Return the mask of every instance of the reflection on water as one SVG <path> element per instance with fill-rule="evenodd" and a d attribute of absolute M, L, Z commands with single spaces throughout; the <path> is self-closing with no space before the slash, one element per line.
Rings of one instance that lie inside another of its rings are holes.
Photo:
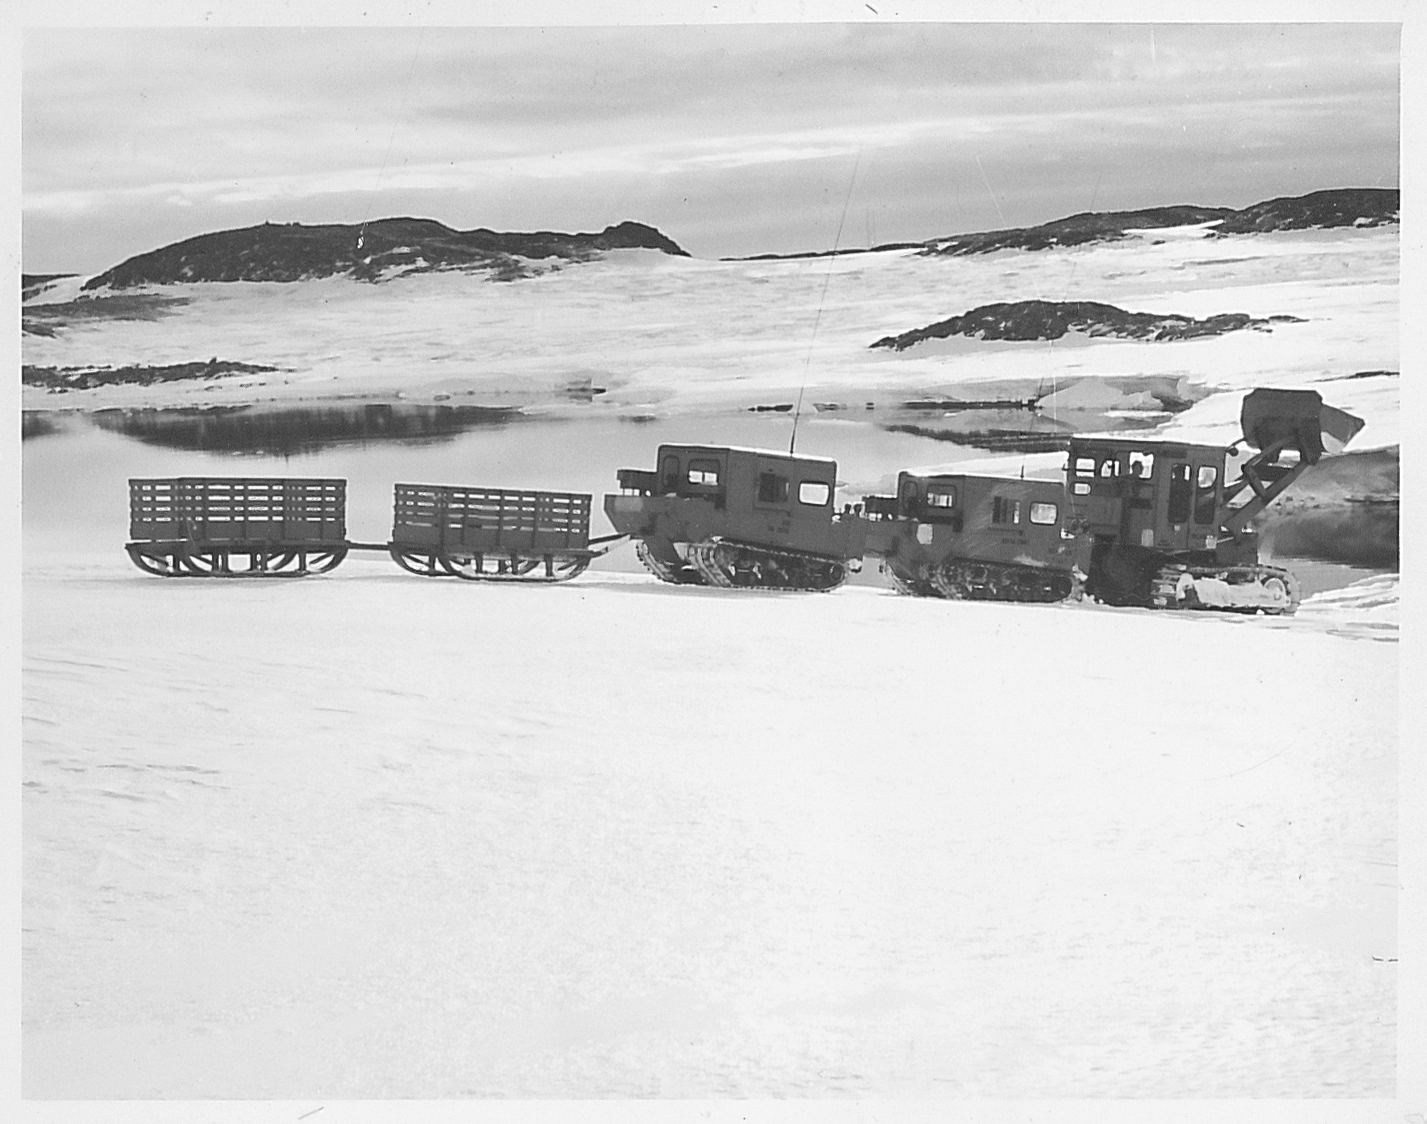
<path fill-rule="evenodd" d="M 316 450 L 342 442 L 384 440 L 446 440 L 478 427 L 505 424 L 520 417 L 519 411 L 508 407 L 365 403 L 314 407 L 239 406 L 202 409 L 104 409 L 91 415 L 95 424 L 148 444 L 178 449 L 284 454 Z"/>

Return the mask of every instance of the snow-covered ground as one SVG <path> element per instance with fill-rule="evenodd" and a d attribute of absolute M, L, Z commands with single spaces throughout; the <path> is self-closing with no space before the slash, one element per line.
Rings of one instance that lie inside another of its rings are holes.
<path fill-rule="evenodd" d="M 421 580 L 358 558 L 326 578 L 289 582 L 182 583 L 145 578 L 115 554 L 77 559 L 69 572 L 32 551 L 24 578 L 24 1096 L 36 1098 L 721 1097 L 1384 1097 L 1395 1091 L 1396 579 L 1383 578 L 1309 601 L 1295 620 L 924 601 L 859 587 L 817 597 L 673 589 L 633 575 L 592 573 L 566 587 L 506 588 Z"/>
<path fill-rule="evenodd" d="M 1398 444 L 1398 378 L 1344 376 L 1398 369 L 1397 231 L 1391 228 L 1208 239 L 1169 230 L 1072 250 L 933 259 L 898 252 L 787 262 L 706 262 L 631 251 L 506 285 L 456 273 L 395 281 L 169 287 L 192 302 L 155 321 L 77 321 L 54 338 L 25 336 L 26 365 L 183 364 L 212 357 L 284 368 L 275 374 L 59 394 L 25 388 L 26 409 L 318 402 L 339 396 L 515 405 L 569 416 L 473 433 L 444 444 L 332 449 L 280 459 L 180 452 L 81 427 L 25 443 L 23 607 L 23 1092 L 31 1098 L 702 1097 L 1392 1097 L 1396 1071 L 1397 575 L 1379 575 L 1310 596 L 1293 620 L 909 600 L 868 584 L 819 597 L 673 589 L 634 573 L 625 551 L 566 587 L 508 588 L 415 579 L 383 559 L 354 558 L 329 577 L 289 582 L 170 582 L 141 576 L 121 554 L 126 476 L 213 473 L 339 475 L 350 479 L 352 537 L 383 539 L 393 480 L 609 490 L 616 466 L 649 466 L 658 439 L 785 445 L 788 419 L 743 412 L 774 401 L 885 403 L 1031 379 L 1052 391 L 1084 376 L 1169 375 L 1213 392 L 1163 429 L 1186 439 L 1233 442 L 1244 389 L 1307 386 L 1368 421 L 1352 449 Z M 1134 311 L 1304 317 L 1264 331 L 1164 344 L 1099 339 L 869 351 L 868 343 L 995 300 L 1100 300 Z M 806 417 L 799 451 L 837 456 L 851 498 L 955 447 L 870 428 L 877 411 Z M 1060 475 L 1064 454 L 960 458 L 957 469 Z M 575 405 L 561 390 L 586 380 L 608 393 Z M 39 299 L 73 298 L 74 281 Z"/>

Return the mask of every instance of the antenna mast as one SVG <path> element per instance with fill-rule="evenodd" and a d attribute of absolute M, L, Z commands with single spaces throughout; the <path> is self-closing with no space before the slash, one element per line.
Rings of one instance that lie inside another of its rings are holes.
<path fill-rule="evenodd" d="M 801 381 L 789 444 L 789 456 L 794 453 L 797 427 L 815 340 L 842 233 L 860 161 L 861 147 L 857 151 L 854 167 L 829 263 L 829 269 L 826 276 L 809 345 L 802 382 Z"/>

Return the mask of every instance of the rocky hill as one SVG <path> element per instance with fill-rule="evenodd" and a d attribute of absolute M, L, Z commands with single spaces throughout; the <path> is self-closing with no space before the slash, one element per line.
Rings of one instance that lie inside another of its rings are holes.
<path fill-rule="evenodd" d="M 1349 227 L 1373 227 L 1398 222 L 1400 214 L 1400 193 L 1398 189 L 1363 188 L 1319 191 L 1302 196 L 1279 198 L 1259 203 L 1235 212 L 1214 228 L 1215 235 L 1320 228 Z"/>
<path fill-rule="evenodd" d="M 1080 213 L 1030 228 L 1017 228 L 960 235 L 925 243 L 924 253 L 940 255 L 957 255 L 987 253 L 1003 249 L 1023 249 L 1036 250 L 1123 238 L 1129 230 L 1190 225 L 1228 219 L 1237 213 L 1231 209 L 1183 205 L 1118 212 Z"/>
<path fill-rule="evenodd" d="M 1213 223 L 1206 236 L 1318 228 L 1376 226 L 1399 221 L 1399 189 L 1349 188 L 1319 191 L 1296 197 L 1284 197 L 1258 203 L 1242 209 L 1184 206 L 1163 207 L 1131 211 L 1078 214 L 1037 226 L 954 236 L 925 243 L 923 253 L 939 255 L 983 254 L 1003 249 L 1043 249 L 1125 238 L 1130 230 Z"/>
<path fill-rule="evenodd" d="M 1296 197 L 1284 197 L 1258 203 L 1242 209 L 1181 205 L 1122 211 L 1079 213 L 1035 226 L 951 235 L 918 242 L 887 243 L 871 248 L 875 251 L 912 249 L 931 256 L 975 255 L 1010 249 L 1042 250 L 1124 239 L 1130 231 L 1197 224 L 1215 224 L 1205 230 L 1206 237 L 1316 228 L 1376 226 L 1399 222 L 1399 190 L 1395 188 L 1348 188 L 1319 191 Z M 758 255 L 743 261 L 834 256 L 830 251 L 785 255 Z M 839 251 L 844 254 L 866 251 Z"/>
<path fill-rule="evenodd" d="M 1058 339 L 1073 330 L 1094 337 L 1109 337 L 1163 342 L 1218 335 L 1243 329 L 1270 330 L 1270 324 L 1302 321 L 1293 315 L 1254 318 L 1242 313 L 1227 313 L 1201 319 L 1182 315 L 1130 312 L 1115 306 L 1096 302 L 1066 302 L 1029 300 L 983 305 L 957 316 L 894 336 L 883 337 L 869 346 L 901 351 L 925 341 L 960 336 L 985 340 L 1030 341 Z"/>
<path fill-rule="evenodd" d="M 652 227 L 628 221 L 596 233 L 501 233 L 482 228 L 459 232 L 431 219 L 389 218 L 362 224 L 266 224 L 197 236 L 126 260 L 85 283 L 85 290 L 186 282 L 269 281 L 287 282 L 341 275 L 371 282 L 410 273 L 452 269 L 489 270 L 495 279 L 511 279 L 529 274 L 532 261 L 554 258 L 566 261 L 585 261 L 613 249 L 644 248 L 679 256 L 689 256 L 679 246 Z"/>

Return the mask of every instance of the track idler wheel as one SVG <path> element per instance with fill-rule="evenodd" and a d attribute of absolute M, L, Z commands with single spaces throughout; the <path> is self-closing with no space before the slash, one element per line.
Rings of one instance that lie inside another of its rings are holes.
<path fill-rule="evenodd" d="M 696 566 L 679 557 L 672 543 L 661 541 L 658 550 L 648 540 L 636 539 L 635 544 L 636 555 L 648 571 L 661 581 L 673 584 L 704 585 L 705 579 Z"/>

